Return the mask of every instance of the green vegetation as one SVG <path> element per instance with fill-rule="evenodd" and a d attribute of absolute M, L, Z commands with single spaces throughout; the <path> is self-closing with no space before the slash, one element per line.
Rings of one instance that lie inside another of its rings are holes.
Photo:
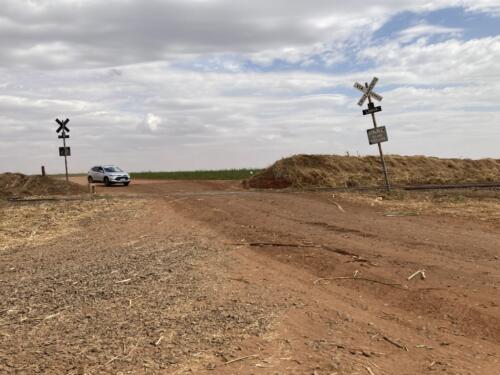
<path fill-rule="evenodd" d="M 248 178 L 261 170 L 259 169 L 229 169 L 225 170 L 210 170 L 188 171 L 158 172 L 131 172 L 131 178 L 144 179 L 167 180 L 169 179 L 176 180 L 240 180 Z"/>
<path fill-rule="evenodd" d="M 87 174 L 85 173 L 69 173 L 68 176 L 71 177 L 81 177 L 85 176 L 86 178 Z M 57 178 L 61 178 L 65 177 L 65 175 L 64 173 L 61 173 L 57 174 L 48 174 L 49 177 Z"/>

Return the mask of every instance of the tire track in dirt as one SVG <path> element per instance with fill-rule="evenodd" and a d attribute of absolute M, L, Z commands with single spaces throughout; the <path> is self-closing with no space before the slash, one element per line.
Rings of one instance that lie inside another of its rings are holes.
<path fill-rule="evenodd" d="M 329 253 L 323 248 L 300 248 L 272 247 L 252 248 L 252 253 L 307 272 L 316 277 L 330 277 L 334 275 L 351 275 L 357 270 L 367 277 L 389 281 L 397 280 L 410 285 L 409 290 L 392 290 L 369 283 L 348 280 L 318 287 L 336 291 L 340 300 L 346 300 L 353 292 L 367 301 L 357 309 L 375 310 L 379 316 L 383 310 L 401 319 L 399 323 L 391 328 L 393 332 L 404 332 L 403 327 L 412 327 L 407 333 L 409 342 L 416 336 L 431 340 L 434 354 L 437 346 L 446 358 L 445 363 L 463 371 L 457 373 L 472 373 L 479 363 L 474 357 L 484 355 L 480 363 L 492 366 L 498 361 L 500 330 L 499 310 L 496 302 L 500 296 L 496 280 L 490 276 L 496 274 L 496 264 L 484 261 L 498 252 L 493 240 L 499 241 L 498 233 L 490 232 L 480 225 L 464 224 L 458 219 L 425 217 L 400 218 L 389 221 L 375 210 L 341 203 L 348 213 L 344 215 L 316 194 L 311 198 L 307 195 L 262 195 L 258 197 L 206 197 L 194 204 L 188 200 L 178 204 L 178 211 L 207 225 L 224 235 L 244 243 L 253 241 L 290 243 L 327 244 L 357 255 L 379 265 L 375 267 L 354 261 L 345 256 Z M 428 268 L 428 281 L 407 283 L 406 278 L 417 266 Z M 468 353 L 478 340 L 482 341 L 482 349 L 470 355 L 462 355 L 464 362 L 459 365 L 456 357 L 460 352 Z M 418 367 L 422 359 L 406 359 L 405 364 Z M 471 257 L 483 259 L 480 263 L 470 264 Z M 426 240 L 418 247 L 412 243 L 420 238 Z M 223 207 L 223 215 L 218 211 L 218 207 Z M 388 373 L 417 373 L 393 371 Z M 425 285 L 420 291 L 418 285 Z"/>

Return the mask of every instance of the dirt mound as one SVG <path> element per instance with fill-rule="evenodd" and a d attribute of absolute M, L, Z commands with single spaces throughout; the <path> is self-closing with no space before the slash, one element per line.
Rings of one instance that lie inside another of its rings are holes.
<path fill-rule="evenodd" d="M 268 168 L 244 182 L 244 186 L 248 188 L 289 188 L 344 187 L 367 186 L 376 186 L 384 184 L 379 157 L 373 156 L 360 157 L 331 155 L 296 155 L 278 161 Z M 405 156 L 391 155 L 386 157 L 386 161 L 390 178 L 392 184 L 403 185 L 472 183 L 481 183 L 500 182 L 500 159 L 483 159 L 479 160 L 463 159 L 445 159 L 421 156 Z"/>
<path fill-rule="evenodd" d="M 80 194 L 85 192 L 87 190 L 82 186 L 74 183 L 56 179 L 45 176 L 31 176 L 15 173 L 6 173 L 4 174 L 0 174 L 0 198 L 22 197 L 31 196 L 62 195 Z"/>

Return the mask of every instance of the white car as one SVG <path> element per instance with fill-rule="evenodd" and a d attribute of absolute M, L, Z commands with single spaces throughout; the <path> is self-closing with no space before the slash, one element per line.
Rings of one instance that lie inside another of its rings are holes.
<path fill-rule="evenodd" d="M 128 186 L 130 182 L 130 175 L 118 167 L 114 165 L 102 165 L 92 167 L 88 172 L 88 179 L 89 183 L 100 182 L 104 183 L 107 187 L 113 184 L 122 183 L 124 186 Z"/>

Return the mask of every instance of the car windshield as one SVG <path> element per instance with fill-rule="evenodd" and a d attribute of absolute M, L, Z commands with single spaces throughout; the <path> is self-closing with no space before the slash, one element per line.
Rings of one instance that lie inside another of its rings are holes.
<path fill-rule="evenodd" d="M 119 167 L 113 166 L 109 166 L 111 167 L 106 167 L 104 168 L 105 172 L 123 172 Z"/>

